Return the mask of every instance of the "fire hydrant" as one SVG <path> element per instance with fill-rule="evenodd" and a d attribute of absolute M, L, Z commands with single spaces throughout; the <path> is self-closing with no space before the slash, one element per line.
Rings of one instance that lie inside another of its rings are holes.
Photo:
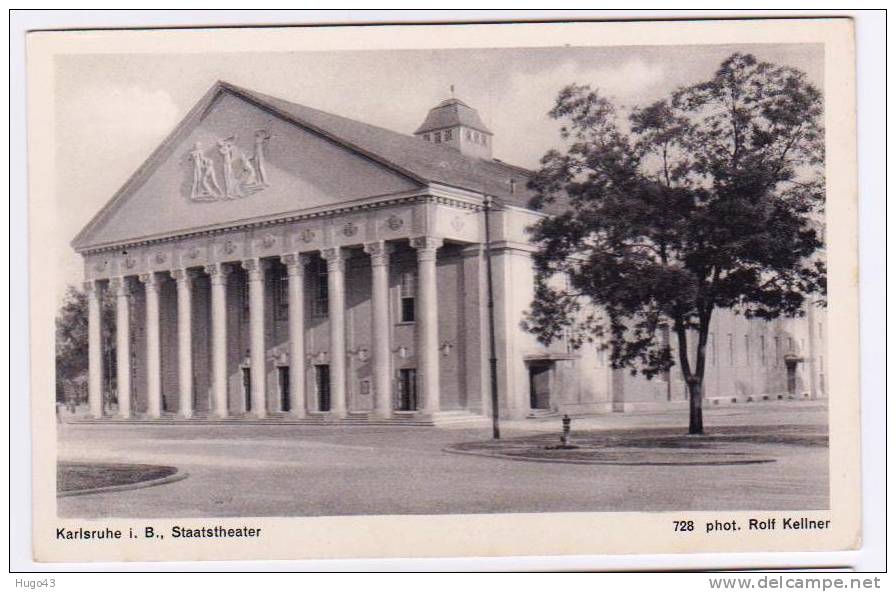
<path fill-rule="evenodd" d="M 562 424 L 561 445 L 565 447 L 569 446 L 569 437 L 571 426 L 571 419 L 568 414 L 564 414 L 562 418 Z"/>

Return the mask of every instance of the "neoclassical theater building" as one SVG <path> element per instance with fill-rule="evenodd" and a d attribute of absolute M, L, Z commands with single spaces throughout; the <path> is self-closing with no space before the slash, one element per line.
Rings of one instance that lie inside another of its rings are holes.
<path fill-rule="evenodd" d="M 89 406 L 92 417 L 197 419 L 284 418 L 300 421 L 411 421 L 434 424 L 483 419 L 490 414 L 488 327 L 484 200 L 488 198 L 500 415 L 517 419 L 552 413 L 594 413 L 668 407 L 683 403 L 687 392 L 675 373 L 649 381 L 610 368 L 605 355 L 593 346 L 574 351 L 561 341 L 545 347 L 519 326 L 533 295 L 532 250 L 526 228 L 544 214 L 528 209 L 527 171 L 492 158 L 492 134 L 474 109 L 454 97 L 433 107 L 413 134 L 398 133 L 220 82 L 215 85 L 72 242 L 84 259 L 89 308 Z M 805 318 L 763 324 L 720 313 L 710 339 L 706 394 L 717 402 L 824 394 L 823 319 L 811 310 Z M 102 300 L 115 301 L 114 348 L 102 343 Z"/>

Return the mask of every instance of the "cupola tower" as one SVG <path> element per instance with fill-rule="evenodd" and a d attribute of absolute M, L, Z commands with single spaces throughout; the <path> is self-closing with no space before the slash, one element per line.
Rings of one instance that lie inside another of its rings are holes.
<path fill-rule="evenodd" d="M 443 101 L 430 110 L 421 126 L 417 129 L 414 135 L 426 141 L 450 146 L 469 156 L 475 156 L 491 160 L 492 148 L 492 134 L 482 121 L 477 111 L 455 97 Z"/>

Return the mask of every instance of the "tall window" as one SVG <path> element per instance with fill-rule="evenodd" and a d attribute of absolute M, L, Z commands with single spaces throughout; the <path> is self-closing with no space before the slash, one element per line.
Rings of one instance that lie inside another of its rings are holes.
<path fill-rule="evenodd" d="M 274 278 L 274 290 L 273 294 L 274 302 L 274 313 L 277 321 L 283 321 L 288 319 L 289 307 L 288 286 L 289 275 L 280 272 Z"/>
<path fill-rule="evenodd" d="M 415 305 L 416 283 L 416 278 L 414 272 L 405 272 L 401 275 L 400 290 L 400 320 L 404 323 L 410 323 L 415 321 Z"/>
<path fill-rule="evenodd" d="M 733 336 L 730 332 L 728 335 L 727 333 L 728 341 L 728 361 L 729 365 L 734 365 L 734 341 Z"/>
<path fill-rule="evenodd" d="M 433 136 L 435 143 L 441 143 L 441 133 L 439 132 L 434 132 Z"/>
<path fill-rule="evenodd" d="M 444 141 L 450 141 L 452 138 L 452 130 L 444 130 L 446 131 L 442 132 Z"/>
<path fill-rule="evenodd" d="M 781 356 L 780 345 L 780 337 L 776 336 L 774 337 L 775 355 L 774 366 L 777 367 L 779 366 L 779 361 Z"/>
<path fill-rule="evenodd" d="M 760 338 L 760 352 L 761 364 L 763 367 L 766 366 L 766 346 L 765 337 L 763 334 Z"/>
<path fill-rule="evenodd" d="M 745 351 L 746 365 L 751 365 L 750 335 L 744 335 L 744 347 Z"/>
<path fill-rule="evenodd" d="M 324 317 L 328 316 L 329 306 L 328 281 L 328 274 L 326 261 L 322 259 L 316 259 L 316 265 L 315 276 L 316 280 L 313 309 L 315 316 Z"/>
<path fill-rule="evenodd" d="M 716 344 L 715 339 L 714 332 L 710 332 L 708 339 L 709 340 L 710 358 L 710 362 L 713 367 L 717 364 L 717 357 Z"/>
<path fill-rule="evenodd" d="M 244 281 L 239 283 L 239 295 L 243 318 L 248 319 L 250 308 L 250 297 L 249 292 L 248 281 Z"/>

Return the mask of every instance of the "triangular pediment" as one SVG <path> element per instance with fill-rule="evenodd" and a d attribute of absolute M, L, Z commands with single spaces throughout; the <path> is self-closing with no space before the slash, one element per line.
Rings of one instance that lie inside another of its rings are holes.
<path fill-rule="evenodd" d="M 73 244 L 78 250 L 203 230 L 316 209 L 371 197 L 397 194 L 420 188 L 420 180 L 318 130 L 219 83 L 200 102 L 138 171 L 74 240 Z"/>

